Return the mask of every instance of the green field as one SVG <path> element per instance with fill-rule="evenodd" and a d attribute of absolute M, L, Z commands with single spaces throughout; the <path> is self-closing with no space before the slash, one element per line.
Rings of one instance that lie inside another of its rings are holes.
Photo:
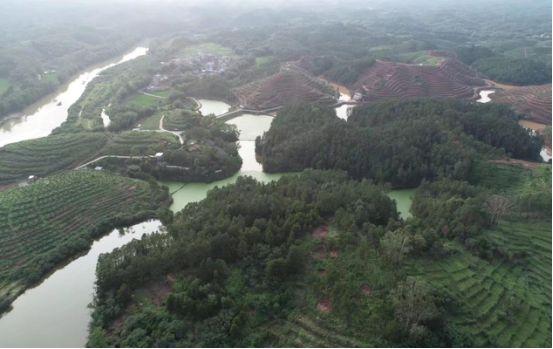
<path fill-rule="evenodd" d="M 131 131 L 127 131 L 116 135 L 112 137 L 104 149 L 102 149 L 102 155 L 152 155 L 158 152 L 166 150 L 170 148 L 175 148 L 179 146 L 178 140 L 176 136 L 172 134 L 163 132 Z"/>
<path fill-rule="evenodd" d="M 144 119 L 140 122 L 139 121 L 140 127 L 138 127 L 142 130 L 159 130 L 159 124 L 162 114 L 161 112 L 156 112 L 156 113 Z"/>
<path fill-rule="evenodd" d="M 437 66 L 444 61 L 444 57 L 439 57 L 430 55 L 428 51 L 419 51 L 415 52 L 400 54 L 398 57 L 401 61 L 406 63 L 424 65 Z"/>
<path fill-rule="evenodd" d="M 118 134 L 101 132 L 89 133 L 57 134 L 42 138 L 10 144 L 0 149 L 0 184 L 5 184 L 23 180 L 32 175 L 43 177 L 67 169 L 72 169 L 86 162 L 103 155 L 152 155 L 157 152 L 172 148 L 178 147 L 177 137 L 168 133 L 152 132 L 126 131 Z"/>
<path fill-rule="evenodd" d="M 0 77 L 0 95 L 4 94 L 8 89 L 11 85 L 9 81 L 6 79 L 1 79 Z"/>
<path fill-rule="evenodd" d="M 164 128 L 170 130 L 184 130 L 190 127 L 194 122 L 194 117 L 199 115 L 198 114 L 187 110 L 179 109 L 175 109 L 165 113 L 164 124 Z"/>
<path fill-rule="evenodd" d="M 67 172 L 43 179 L 24 187 L 15 188 L 0 192 L 0 254 L 2 258 L 0 262 L 0 310 L 4 310 L 22 290 L 38 281 L 61 262 L 88 248 L 92 239 L 119 225 L 128 224 L 155 216 L 156 208 L 165 206 L 166 200 L 163 191 L 151 187 L 148 183 L 95 171 L 84 170 Z"/>
<path fill-rule="evenodd" d="M 192 56 L 202 54 L 211 54 L 223 56 L 230 56 L 234 54 L 233 50 L 215 43 L 203 43 L 200 44 L 189 46 L 185 48 L 181 51 L 184 55 L 188 56 Z"/>
<path fill-rule="evenodd" d="M 140 93 L 136 93 L 136 94 L 127 99 L 126 103 L 125 103 L 128 107 L 140 109 L 144 109 L 148 108 L 155 107 L 160 104 L 163 98 L 154 97 L 149 95 L 147 95 Z"/>

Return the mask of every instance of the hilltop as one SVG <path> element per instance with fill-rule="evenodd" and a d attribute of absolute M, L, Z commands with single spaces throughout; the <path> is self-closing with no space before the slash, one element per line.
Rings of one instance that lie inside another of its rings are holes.
<path fill-rule="evenodd" d="M 486 85 L 484 79 L 476 72 L 453 57 L 445 56 L 441 53 L 431 51 L 430 56 L 441 58 L 435 60 L 436 64 L 414 63 L 400 63 L 378 60 L 367 70 L 361 76 L 354 85 L 354 89 L 362 94 L 364 100 L 369 102 L 386 99 L 401 98 L 433 97 L 438 98 L 460 98 L 465 99 L 472 98 L 475 94 L 475 88 Z"/>
<path fill-rule="evenodd" d="M 234 93 L 243 107 L 260 110 L 277 107 L 296 102 L 316 102 L 331 103 L 335 101 L 334 91 L 327 83 L 322 80 L 316 78 L 297 66 L 292 64 L 285 64 L 279 72 L 266 78 L 256 81 L 250 83 L 235 89 Z"/>

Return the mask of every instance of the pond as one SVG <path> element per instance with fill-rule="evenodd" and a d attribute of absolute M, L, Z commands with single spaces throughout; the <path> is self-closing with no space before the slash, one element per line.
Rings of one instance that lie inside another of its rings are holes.
<path fill-rule="evenodd" d="M 231 107 L 230 105 L 224 102 L 215 100 L 203 99 L 199 99 L 198 101 L 201 105 L 199 109 L 200 113 L 205 116 L 206 115 L 213 114 L 217 116 L 225 113 L 229 111 Z"/>

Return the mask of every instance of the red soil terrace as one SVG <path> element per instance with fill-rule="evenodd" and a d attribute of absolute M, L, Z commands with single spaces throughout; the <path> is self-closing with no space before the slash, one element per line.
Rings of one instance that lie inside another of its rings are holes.
<path fill-rule="evenodd" d="M 288 64 L 282 68 L 280 72 L 264 79 L 247 84 L 238 88 L 233 91 L 242 106 L 248 109 L 262 110 L 280 106 L 296 102 L 314 102 L 333 103 L 337 100 L 333 94 L 334 90 L 324 81 L 310 75 L 302 69 L 292 64 Z"/>
<path fill-rule="evenodd" d="M 453 57 L 444 57 L 443 61 L 436 65 L 422 65 L 388 62 L 379 60 L 363 74 L 355 85 L 355 90 L 363 95 L 363 100 L 368 102 L 386 99 L 400 98 L 405 99 L 423 97 L 446 98 L 473 98 L 477 87 L 487 86 L 485 80 L 481 78 L 479 74 Z"/>

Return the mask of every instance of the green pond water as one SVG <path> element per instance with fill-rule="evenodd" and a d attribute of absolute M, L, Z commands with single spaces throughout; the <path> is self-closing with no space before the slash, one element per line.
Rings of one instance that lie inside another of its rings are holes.
<path fill-rule="evenodd" d="M 397 208 L 402 218 L 405 219 L 411 217 L 410 210 L 414 194 L 417 189 L 403 189 L 399 190 L 393 190 L 388 193 L 388 196 L 396 201 Z"/>
<path fill-rule="evenodd" d="M 172 212 L 177 212 L 183 209 L 188 203 L 200 201 L 206 197 L 208 191 L 216 187 L 221 187 L 233 183 L 241 176 L 250 176 L 261 182 L 265 183 L 276 180 L 286 174 L 270 174 L 262 172 L 262 166 L 257 161 L 255 155 L 255 138 L 261 135 L 270 128 L 271 123 L 273 119 L 272 116 L 245 114 L 228 121 L 227 123 L 236 125 L 240 132 L 239 141 L 239 153 L 243 161 L 242 169 L 233 176 L 222 180 L 210 183 L 195 183 L 161 182 L 165 185 L 167 185 L 174 201 L 171 207 Z M 396 190 L 390 191 L 388 195 L 396 201 L 397 206 L 402 218 L 406 219 L 411 216 L 409 211 L 415 189 L 407 189 L 405 190 Z"/>

